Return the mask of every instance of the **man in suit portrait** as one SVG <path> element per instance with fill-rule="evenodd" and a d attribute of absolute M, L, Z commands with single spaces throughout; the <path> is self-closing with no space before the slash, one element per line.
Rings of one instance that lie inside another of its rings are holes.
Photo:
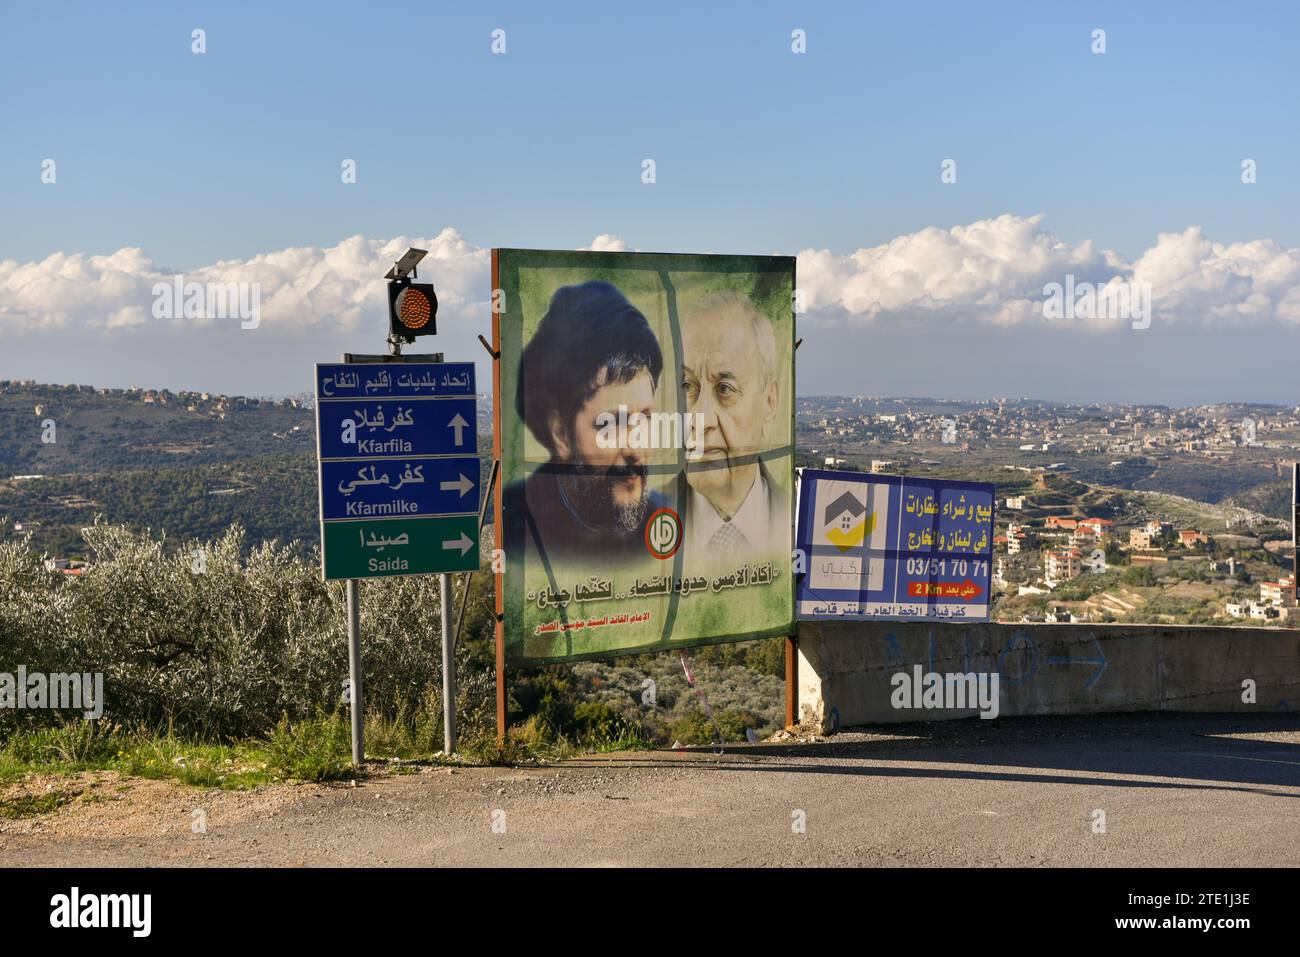
<path fill-rule="evenodd" d="M 685 519 L 686 559 L 692 566 L 718 566 L 761 560 L 788 553 L 791 534 L 787 498 L 756 454 L 767 449 L 767 439 L 781 404 L 773 323 L 740 293 L 724 292 L 707 296 L 687 307 L 682 316 L 683 389 L 687 411 L 698 418 L 690 431 L 694 446 L 688 449 L 686 469 L 688 491 Z"/>
<path fill-rule="evenodd" d="M 663 365 L 661 347 L 646 318 L 609 282 L 593 281 L 558 289 L 521 357 L 515 405 L 524 424 L 549 454 L 549 460 L 526 478 L 504 489 L 503 514 L 509 544 L 523 542 L 527 560 L 542 556 L 552 565 L 583 560 L 645 558 L 644 527 L 648 515 L 664 504 L 662 497 L 648 488 L 647 449 L 602 441 L 601 427 L 609 416 L 651 414 Z"/>

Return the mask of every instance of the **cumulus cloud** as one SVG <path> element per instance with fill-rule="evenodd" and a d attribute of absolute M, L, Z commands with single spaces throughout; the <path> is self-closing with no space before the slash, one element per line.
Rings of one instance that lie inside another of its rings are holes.
<path fill-rule="evenodd" d="M 599 234 L 589 246 L 580 247 L 580 251 L 600 251 L 623 252 L 630 251 L 630 247 L 621 237 L 611 234 Z"/>
<path fill-rule="evenodd" d="M 440 308 L 454 315 L 488 301 L 489 250 L 466 242 L 456 230 L 448 228 L 431 238 L 405 236 L 382 240 L 353 236 L 330 247 L 292 247 L 240 260 L 224 260 L 181 273 L 186 284 L 257 284 L 261 323 L 272 326 L 329 327 L 346 332 L 387 309 L 382 274 L 411 245 L 429 250 L 423 267 L 436 275 Z M 38 262 L 0 261 L 0 328 L 12 331 L 81 327 L 92 330 L 121 331 L 151 325 L 209 325 L 227 320 L 214 317 L 176 318 L 173 310 L 164 310 L 165 318 L 155 318 L 155 286 L 173 284 L 177 274 L 160 269 L 141 248 L 123 248 L 108 256 L 58 253 Z"/>
<path fill-rule="evenodd" d="M 1208 241 L 1200 227 L 1193 226 L 1180 233 L 1161 233 L 1156 244 L 1136 260 L 1131 273 L 1134 281 L 1151 283 L 1158 317 L 1164 311 L 1166 318 L 1221 322 L 1272 320 L 1300 325 L 1300 249 L 1285 249 L 1270 240 L 1255 240 L 1227 245 Z"/>
<path fill-rule="evenodd" d="M 1154 245 L 1132 262 L 1089 241 L 1067 244 L 1045 229 L 1042 216 L 1005 215 L 947 229 L 927 228 L 843 256 L 822 248 L 798 253 L 799 284 L 811 316 L 865 323 L 963 322 L 1001 325 L 1067 323 L 1083 329 L 1127 327 L 1127 318 L 1044 319 L 1045 287 L 1073 275 L 1074 283 L 1096 283 L 1100 302 L 1112 297 L 1123 283 L 1149 284 L 1154 321 L 1217 324 L 1252 322 L 1300 324 L 1300 251 L 1263 239 L 1226 245 L 1212 242 L 1198 226 L 1159 235 Z M 239 260 L 221 261 L 184 272 L 184 281 L 208 284 L 257 283 L 262 327 L 350 332 L 385 312 L 383 273 L 410 245 L 430 250 L 422 275 L 436 277 L 441 315 L 451 318 L 478 315 L 488 307 L 490 254 L 449 227 L 432 237 L 348 238 L 330 247 L 292 247 Z M 0 328 L 7 333 L 53 329 L 129 336 L 142 330 L 228 322 L 218 318 L 156 318 L 154 287 L 174 280 L 174 272 L 160 268 L 142 249 L 127 247 L 107 255 L 59 252 L 37 262 L 0 261 Z M 628 242 L 609 233 L 597 235 L 584 250 L 629 251 Z"/>
<path fill-rule="evenodd" d="M 1098 249 L 1091 240 L 1069 245 L 1043 228 L 1043 215 L 1024 217 L 1005 215 L 949 229 L 927 228 L 845 256 L 811 248 L 798 253 L 798 279 L 809 312 L 861 322 L 964 321 L 1008 326 L 1024 323 L 1066 322 L 1083 327 L 1109 328 L 1129 325 L 1126 318 L 1099 318 L 1047 320 L 1044 316 L 1045 288 L 1072 275 L 1074 284 L 1095 283 L 1100 300 L 1113 298 L 1120 283 L 1149 284 L 1154 319 L 1169 322 L 1269 321 L 1300 324 L 1300 249 L 1285 249 L 1268 239 L 1225 246 L 1210 242 L 1196 225 L 1180 233 L 1165 233 L 1133 263 L 1113 251 Z"/>

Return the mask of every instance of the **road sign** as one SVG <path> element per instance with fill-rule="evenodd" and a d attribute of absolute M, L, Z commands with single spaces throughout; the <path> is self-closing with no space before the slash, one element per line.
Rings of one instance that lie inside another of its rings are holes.
<path fill-rule="evenodd" d="M 478 568 L 478 520 L 481 492 L 477 442 L 474 367 L 472 363 L 392 363 L 318 364 L 316 378 L 318 447 L 324 578 L 330 579 L 440 573 Z"/>
<path fill-rule="evenodd" d="M 395 455 L 426 455 L 473 454 L 477 453 L 476 400 L 456 398 L 385 398 L 379 399 L 322 400 L 317 408 L 321 458 L 344 458 Z"/>
<path fill-rule="evenodd" d="M 323 400 L 339 398 L 416 397 L 475 396 L 475 368 L 473 363 L 317 363 L 317 395 Z"/>
<path fill-rule="evenodd" d="M 988 620 L 993 544 L 994 486 L 990 484 L 822 470 L 803 469 L 800 483 L 797 544 L 805 564 L 797 593 L 799 619 L 956 619 L 980 621 Z"/>
<path fill-rule="evenodd" d="M 471 457 L 439 458 L 400 457 L 322 461 L 320 466 L 322 515 L 325 520 L 378 517 L 412 517 L 477 512 L 479 508 L 479 459 Z"/>
<path fill-rule="evenodd" d="M 425 574 L 475 570 L 479 564 L 478 516 L 476 512 L 469 515 L 371 520 L 328 521 L 323 524 L 324 568 L 326 580 Z"/>

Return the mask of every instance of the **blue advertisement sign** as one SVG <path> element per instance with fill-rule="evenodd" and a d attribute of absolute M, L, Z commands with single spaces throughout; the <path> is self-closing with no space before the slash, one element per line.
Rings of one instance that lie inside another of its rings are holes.
<path fill-rule="evenodd" d="M 804 469 L 800 480 L 797 544 L 804 566 L 797 583 L 797 617 L 807 619 L 859 619 L 914 620 L 919 618 L 988 621 L 992 571 L 995 488 L 994 484 L 822 470 Z"/>

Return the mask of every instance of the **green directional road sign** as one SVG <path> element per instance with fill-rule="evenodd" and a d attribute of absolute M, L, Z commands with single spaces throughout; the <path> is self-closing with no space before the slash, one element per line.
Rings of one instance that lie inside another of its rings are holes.
<path fill-rule="evenodd" d="M 467 514 L 421 518 L 400 518 L 327 522 L 323 524 L 324 552 L 324 576 L 326 580 L 440 573 L 478 570 L 479 563 L 478 514 Z"/>

